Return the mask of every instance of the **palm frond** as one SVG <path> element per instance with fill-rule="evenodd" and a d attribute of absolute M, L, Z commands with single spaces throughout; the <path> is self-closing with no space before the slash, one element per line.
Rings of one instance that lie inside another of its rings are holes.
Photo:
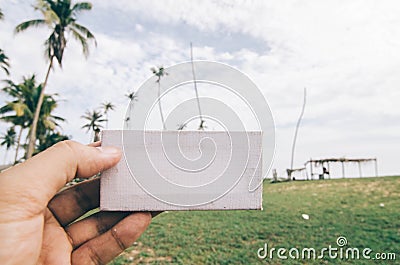
<path fill-rule="evenodd" d="M 107 114 L 109 110 L 114 110 L 116 106 L 111 102 L 105 102 L 101 104 L 101 106 L 103 110 L 104 113 Z"/>
<path fill-rule="evenodd" d="M 56 116 L 52 115 L 51 117 L 55 120 L 65 122 L 66 120 L 66 119 L 59 116 Z"/>
<path fill-rule="evenodd" d="M 14 28 L 14 33 L 19 33 L 26 30 L 27 29 L 33 27 L 37 27 L 45 25 L 48 25 L 47 21 L 43 19 L 33 19 L 35 20 L 31 20 L 23 22 L 16 26 L 15 30 Z"/>
<path fill-rule="evenodd" d="M 8 69 L 10 66 L 9 62 L 9 58 L 7 57 L 2 49 L 0 49 L 0 64 L 1 68 L 5 71 L 7 75 L 9 75 L 9 71 Z"/>
<path fill-rule="evenodd" d="M 86 40 L 79 32 L 74 29 L 71 29 L 72 34 L 75 39 L 80 42 L 82 47 L 82 51 L 85 57 L 87 57 L 89 54 L 89 48 Z"/>
<path fill-rule="evenodd" d="M 14 127 L 10 127 L 5 134 L 3 134 L 0 138 L 4 140 L 0 143 L 1 146 L 5 145 L 7 150 L 11 148 L 11 147 L 15 145 L 16 141 L 16 133 Z"/>
<path fill-rule="evenodd" d="M 81 127 L 83 128 L 87 128 L 87 132 L 91 130 L 91 129 L 94 131 L 104 127 L 103 126 L 101 123 L 105 122 L 108 120 L 103 118 L 103 113 L 97 110 L 90 111 L 88 109 L 83 116 L 80 117 L 88 121 L 89 122 Z"/>
<path fill-rule="evenodd" d="M 95 46 L 97 46 L 97 42 L 94 35 L 93 35 L 89 29 L 84 26 L 81 25 L 75 22 L 71 23 L 72 27 L 76 29 L 80 32 L 80 35 L 82 35 L 88 40 L 93 40 L 95 44 Z"/>
<path fill-rule="evenodd" d="M 0 67 L 3 69 L 3 72 L 4 70 L 6 74 L 9 75 L 10 73 L 7 67 L 3 66 Z"/>
<path fill-rule="evenodd" d="M 36 5 L 34 6 L 35 10 L 39 10 L 42 14 L 45 19 L 47 24 L 51 25 L 53 23 L 60 23 L 60 18 L 56 12 L 57 8 L 56 4 L 51 0 L 38 0 Z"/>
<path fill-rule="evenodd" d="M 82 11 L 87 11 L 92 9 L 92 4 L 88 2 L 81 2 L 74 4 L 74 6 L 72 8 L 72 13 L 73 11 L 75 15 Z"/>

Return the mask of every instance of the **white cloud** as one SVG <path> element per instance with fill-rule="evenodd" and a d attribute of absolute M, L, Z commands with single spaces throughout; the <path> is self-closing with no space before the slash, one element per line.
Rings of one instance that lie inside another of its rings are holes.
<path fill-rule="evenodd" d="M 135 26 L 135 30 L 138 32 L 143 32 L 144 31 L 144 27 L 140 24 L 137 23 Z"/>

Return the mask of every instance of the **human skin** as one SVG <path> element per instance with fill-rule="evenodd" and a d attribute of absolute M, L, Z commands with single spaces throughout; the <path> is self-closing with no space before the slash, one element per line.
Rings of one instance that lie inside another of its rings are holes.
<path fill-rule="evenodd" d="M 151 212 L 99 212 L 75 223 L 74 221 L 90 210 L 99 207 L 99 179 L 95 179 L 78 184 L 59 192 L 65 185 L 75 177 L 88 178 L 117 164 L 121 157 L 121 151 L 113 147 L 101 147 L 99 142 L 87 146 L 71 141 L 63 141 L 28 160 L 7 170 L 0 174 L 0 260 L 2 264 L 105 264 L 111 260 L 136 241 L 149 225 L 151 221 Z"/>

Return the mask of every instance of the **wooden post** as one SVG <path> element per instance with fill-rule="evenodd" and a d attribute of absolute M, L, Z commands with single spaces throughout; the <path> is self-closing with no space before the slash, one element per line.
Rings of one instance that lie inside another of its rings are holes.
<path fill-rule="evenodd" d="M 329 175 L 328 173 L 329 179 L 331 179 L 330 165 L 328 160 L 327 164 Z"/>
<path fill-rule="evenodd" d="M 342 178 L 345 178 L 345 172 L 344 163 L 342 160 L 341 164 L 342 162 Z"/>
<path fill-rule="evenodd" d="M 310 157 L 310 168 L 311 180 L 313 180 L 313 169 L 312 164 L 312 160 Z"/>
<path fill-rule="evenodd" d="M 375 163 L 375 174 L 377 178 L 378 176 L 378 172 L 377 159 L 376 158 L 374 159 Z"/>
<path fill-rule="evenodd" d="M 306 161 L 305 166 L 306 180 L 309 180 L 309 177 L 307 169 L 307 163 Z"/>
<path fill-rule="evenodd" d="M 361 165 L 360 161 L 358 161 L 359 173 L 360 178 L 362 178 L 362 174 Z"/>

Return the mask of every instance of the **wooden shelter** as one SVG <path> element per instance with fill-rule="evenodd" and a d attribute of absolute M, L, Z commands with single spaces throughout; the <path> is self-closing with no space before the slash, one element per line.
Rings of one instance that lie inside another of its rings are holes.
<path fill-rule="evenodd" d="M 310 167 L 310 172 L 311 178 L 312 180 L 314 175 L 318 175 L 320 179 L 324 177 L 326 173 L 330 179 L 330 163 L 341 163 L 342 169 L 342 177 L 345 178 L 345 169 L 344 164 L 347 163 L 356 163 L 358 164 L 359 172 L 359 176 L 362 177 L 362 171 L 361 164 L 367 162 L 373 162 L 375 167 L 375 176 L 378 176 L 377 159 L 378 158 L 356 158 L 358 159 L 352 158 L 353 159 L 345 158 L 328 158 L 324 159 L 312 159 L 308 160 L 305 164 L 306 168 L 309 163 Z M 324 168 L 323 174 L 315 173 L 313 171 L 313 165 L 320 165 Z M 308 180 L 308 176 L 307 174 L 307 178 Z"/>

